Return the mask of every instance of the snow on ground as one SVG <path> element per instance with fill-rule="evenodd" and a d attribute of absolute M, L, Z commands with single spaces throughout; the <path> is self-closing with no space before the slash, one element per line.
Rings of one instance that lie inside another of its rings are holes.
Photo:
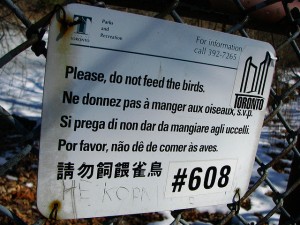
<path fill-rule="evenodd" d="M 0 105 L 12 114 L 33 118 L 41 118 L 42 99 L 45 68 L 45 58 L 41 57 L 37 57 L 28 49 L 20 54 L 10 62 L 0 69 L 0 82 L 1 86 L 0 91 Z"/>
<path fill-rule="evenodd" d="M 43 56 L 37 57 L 29 49 L 19 55 L 12 61 L 3 68 L 0 69 L 0 105 L 12 114 L 13 114 L 39 120 L 41 116 L 43 86 L 45 69 L 45 59 Z M 250 222 L 253 221 L 257 221 L 257 216 L 254 216 L 254 213 L 265 215 L 275 206 L 271 197 L 265 195 L 271 190 L 266 184 L 262 184 L 251 196 L 251 209 L 247 211 L 241 207 L 240 215 Z M 270 161 L 271 157 L 266 154 L 272 151 L 280 151 L 280 149 L 275 149 L 270 143 L 270 133 L 267 127 L 262 130 L 258 151 L 258 155 L 261 160 L 266 163 Z M 281 192 L 285 190 L 287 184 L 288 174 L 280 174 L 270 168 L 268 177 L 275 187 Z M 227 206 L 213 206 L 209 207 L 198 208 L 200 211 L 219 212 L 229 213 Z M 162 222 L 151 223 L 151 225 L 155 225 L 170 224 L 173 220 L 173 218 L 169 212 L 162 212 L 167 219 Z M 255 163 L 252 175 L 251 182 L 254 183 L 259 177 L 257 172 L 258 164 Z M 12 153 L 9 152 L 4 155 L 0 156 L 0 165 L 4 163 L 9 156 L 10 158 Z M 278 224 L 279 216 L 280 215 L 276 214 L 270 219 L 270 224 Z M 6 50 L 2 50 L 1 55 L 2 57 L 5 51 Z M 199 225 L 204 223 L 193 223 Z"/>

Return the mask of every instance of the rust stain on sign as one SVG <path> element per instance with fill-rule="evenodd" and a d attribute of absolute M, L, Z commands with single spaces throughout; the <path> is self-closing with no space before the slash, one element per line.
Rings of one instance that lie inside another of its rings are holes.
<path fill-rule="evenodd" d="M 63 38 L 70 37 L 70 36 L 74 30 L 74 23 L 73 18 L 68 15 L 67 15 L 65 19 L 61 21 L 58 21 L 57 26 L 58 30 L 59 28 L 59 33 L 56 39 L 58 41 Z"/>
<path fill-rule="evenodd" d="M 58 213 L 61 208 L 61 202 L 59 200 L 56 200 L 52 201 L 49 205 L 48 210 L 49 208 L 49 219 L 54 219 L 54 220 L 58 219 L 57 216 Z"/>

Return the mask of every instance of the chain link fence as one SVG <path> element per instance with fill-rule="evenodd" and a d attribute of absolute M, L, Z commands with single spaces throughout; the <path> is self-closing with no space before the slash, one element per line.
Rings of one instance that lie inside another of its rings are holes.
<path fill-rule="evenodd" d="M 254 33 L 256 38 L 267 41 L 273 45 L 280 59 L 275 75 L 269 100 L 268 113 L 265 118 L 264 126 L 268 127 L 271 149 L 273 145 L 277 147 L 277 152 L 270 152 L 272 160 L 265 162 L 257 156 L 255 161 L 259 166 L 258 170 L 259 178 L 251 182 L 248 192 L 243 196 L 236 195 L 232 203 L 228 205 L 229 213 L 223 216 L 218 224 L 230 224 L 234 223 L 253 224 L 239 213 L 241 207 L 259 186 L 266 185 L 271 189 L 271 194 L 275 207 L 264 215 L 259 217 L 257 224 L 269 224 L 269 220 L 276 214 L 281 214 L 280 224 L 300 224 L 300 212 L 297 204 L 300 199 L 300 142 L 296 140 L 299 135 L 300 74 L 295 68 L 299 67 L 300 51 L 297 42 L 300 32 L 300 10 L 288 4 L 294 1 L 279 0 L 253 1 L 252 6 L 246 8 L 240 0 L 224 1 L 197 1 L 177 0 L 170 2 L 161 0 L 153 1 L 116 1 L 106 1 L 107 6 L 123 10 L 130 8 L 133 12 L 144 9 L 143 14 L 152 15 L 156 13 L 155 17 L 171 19 L 180 23 L 189 23 L 196 26 L 219 30 L 230 33 L 238 34 L 251 38 Z M 4 176 L 11 167 L 18 166 L 19 161 L 35 150 L 35 141 L 39 139 L 39 125 L 28 131 L 19 119 L 7 112 L 4 108 L 0 107 L 1 127 L 1 141 L 0 146 L 3 152 L 7 146 L 25 146 L 21 151 L 0 167 L 0 175 Z M 5 6 L 8 11 L 16 16 L 26 28 L 26 40 L 0 58 L 0 68 L 11 62 L 13 58 L 26 49 L 30 47 L 38 57 L 43 54 L 46 58 L 46 43 L 42 39 L 46 31 L 51 18 L 57 10 L 61 10 L 62 6 L 58 5 L 49 13 L 33 24 L 26 16 L 24 12 L 10 0 L 3 0 L 0 4 Z M 268 177 L 270 168 L 274 168 L 281 160 L 286 158 L 293 160 L 289 174 L 289 181 L 285 192 L 280 192 Z M 259 20 L 259 13 L 263 13 L 265 17 L 269 17 L 268 10 L 276 4 L 280 4 L 284 16 L 275 22 L 269 24 L 264 21 Z M 26 224 L 17 215 L 7 208 L 0 204 L 0 214 L 11 219 L 16 224 Z M 181 217 L 183 210 L 173 211 L 172 215 L 175 219 L 172 224 L 189 224 Z M 48 219 L 42 217 L 34 224 L 55 223 L 55 209 Z M 292 60 L 296 61 L 295 65 L 288 66 L 289 54 L 294 54 Z M 106 5 L 102 2 L 91 1 L 87 3 L 102 7 Z M 118 218 L 112 218 L 108 223 L 118 223 Z M 279 139 L 285 140 L 283 145 L 275 142 Z M 215 2 L 219 2 L 219 6 L 215 6 Z M 14 135 L 10 135 L 10 131 L 14 131 Z"/>

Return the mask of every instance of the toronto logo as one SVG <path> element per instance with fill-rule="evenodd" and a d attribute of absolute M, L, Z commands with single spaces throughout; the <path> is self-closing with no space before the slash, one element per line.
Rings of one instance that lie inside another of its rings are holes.
<path fill-rule="evenodd" d="M 263 96 L 264 94 L 267 77 L 270 65 L 272 60 L 269 52 L 266 52 L 265 59 L 258 65 L 256 65 L 252 62 L 254 58 L 249 57 L 245 62 L 242 79 L 240 84 L 239 93 L 235 94 L 234 108 L 246 109 L 261 110 L 263 107 L 265 100 Z"/>
<path fill-rule="evenodd" d="M 76 25 L 76 29 L 73 34 L 71 38 L 73 41 L 86 42 L 90 42 L 89 35 L 91 29 L 92 21 L 92 17 L 90 17 L 79 15 L 74 15 L 74 18 L 73 16 L 74 21 L 78 21 L 78 24 Z"/>
<path fill-rule="evenodd" d="M 77 26 L 77 32 L 75 33 L 82 34 L 86 34 L 84 35 L 88 34 L 87 31 L 87 24 L 88 20 L 91 24 L 92 21 L 92 18 L 90 17 L 88 17 L 80 15 L 74 15 L 74 21 L 80 21 L 80 22 Z"/>

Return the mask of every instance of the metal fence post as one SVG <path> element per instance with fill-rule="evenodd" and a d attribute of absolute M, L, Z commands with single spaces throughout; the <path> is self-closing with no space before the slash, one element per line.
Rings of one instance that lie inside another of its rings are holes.
<path fill-rule="evenodd" d="M 295 220 L 300 217 L 299 203 L 300 197 L 300 185 L 298 185 L 291 193 L 284 198 L 284 202 L 283 206 L 290 214 Z M 287 190 L 293 186 L 300 178 L 300 157 L 296 154 L 294 154 L 294 158 L 291 166 L 291 170 L 287 187 Z M 288 217 L 283 214 L 282 215 L 280 219 L 279 225 L 283 225 L 288 223 L 290 221 Z M 299 132 L 297 140 L 296 147 L 299 151 L 300 147 L 300 134 Z M 299 221 L 295 224 L 300 225 L 300 221 Z"/>

